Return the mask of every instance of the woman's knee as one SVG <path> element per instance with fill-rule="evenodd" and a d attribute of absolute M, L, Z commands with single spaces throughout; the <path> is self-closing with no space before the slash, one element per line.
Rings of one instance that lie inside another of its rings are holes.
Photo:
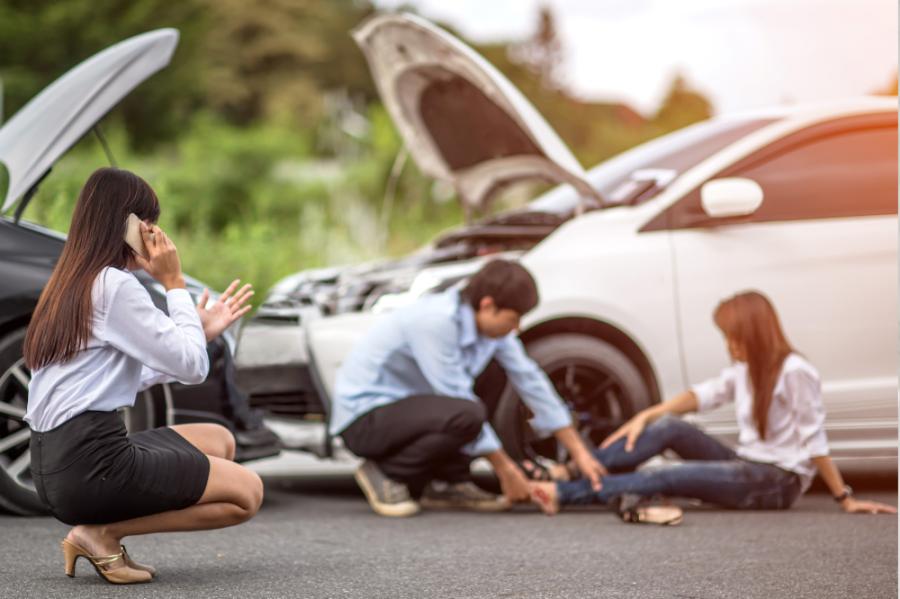
<path fill-rule="evenodd" d="M 236 449 L 236 441 L 232 432 L 224 426 L 213 423 L 208 423 L 203 425 L 208 428 L 208 434 L 216 448 L 214 455 L 221 457 L 230 461 L 234 460 Z"/>
<path fill-rule="evenodd" d="M 223 441 L 224 455 L 225 459 L 232 461 L 234 460 L 236 452 L 236 440 L 234 435 L 230 430 L 223 426 L 216 425 L 221 429 L 222 443 Z"/>
<path fill-rule="evenodd" d="M 176 425 L 170 427 L 206 455 L 231 460 L 235 458 L 236 444 L 234 436 L 229 429 L 221 425 L 213 423 L 192 423 L 194 424 Z"/>
<path fill-rule="evenodd" d="M 694 429 L 693 425 L 676 416 L 670 414 L 666 414 L 652 423 L 647 427 L 647 431 L 652 431 L 657 434 L 663 435 L 667 437 L 675 436 L 687 430 Z"/>
<path fill-rule="evenodd" d="M 243 467 L 244 472 L 238 484 L 239 488 L 233 499 L 233 503 L 243 511 L 245 520 L 250 518 L 258 512 L 261 506 L 264 495 L 264 486 L 262 481 L 258 474 Z"/>
<path fill-rule="evenodd" d="M 228 508 L 232 517 L 241 521 L 248 519 L 257 513 L 263 501 L 264 489 L 262 481 L 258 474 L 240 465 L 226 461 L 222 458 L 210 457 L 210 463 L 211 467 L 206 489 L 200 500 L 201 503 L 215 503 L 230 504 L 234 508 Z"/>
<path fill-rule="evenodd" d="M 248 490 L 249 494 L 247 508 L 251 516 L 255 515 L 261 507 L 264 496 L 264 485 L 260 477 L 257 473 L 248 470 L 251 482 L 248 485 Z"/>

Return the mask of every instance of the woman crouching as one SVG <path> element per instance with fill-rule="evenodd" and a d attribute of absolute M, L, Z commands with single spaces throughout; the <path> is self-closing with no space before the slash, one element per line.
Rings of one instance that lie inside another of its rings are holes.
<path fill-rule="evenodd" d="M 84 556 L 106 582 L 124 584 L 150 581 L 156 570 L 133 561 L 120 542 L 128 536 L 160 532 L 214 529 L 245 522 L 257 512 L 264 495 L 258 475 L 233 462 L 235 441 L 229 430 L 216 424 L 185 424 L 128 434 L 116 410 L 134 404 L 137 392 L 160 382 L 202 383 L 209 372 L 206 345 L 251 308 L 246 302 L 252 294 L 249 284 L 233 295 L 238 280 L 208 309 L 206 290 L 196 307 L 187 291 L 175 245 L 155 224 L 161 211 L 156 195 L 146 182 L 128 171 L 104 167 L 92 174 L 79 194 L 67 241 L 51 277 L 41 295 L 25 338 L 25 359 L 32 373 L 26 419 L 32 430 L 32 471 L 38 495 L 57 519 L 74 526 L 62 542 L 66 574 L 73 576 L 76 559 Z M 142 268 L 165 288 L 169 316 L 155 307 L 148 292 L 130 271 Z M 124 242 L 129 214 L 138 216 L 145 258 Z"/>

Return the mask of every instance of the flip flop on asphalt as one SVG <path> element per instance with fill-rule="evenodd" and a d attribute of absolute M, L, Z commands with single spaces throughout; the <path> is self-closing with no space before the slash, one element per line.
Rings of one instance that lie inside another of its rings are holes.
<path fill-rule="evenodd" d="M 520 468 L 529 480 L 543 482 L 548 482 L 554 480 L 549 469 L 546 467 L 534 461 L 527 459 L 517 462 Z"/>
<path fill-rule="evenodd" d="M 645 498 L 635 495 L 626 494 L 617 498 L 616 507 L 618 513 L 623 522 L 642 524 L 653 524 L 667 526 L 679 525 L 683 520 L 683 510 L 677 506 L 653 504 Z"/>

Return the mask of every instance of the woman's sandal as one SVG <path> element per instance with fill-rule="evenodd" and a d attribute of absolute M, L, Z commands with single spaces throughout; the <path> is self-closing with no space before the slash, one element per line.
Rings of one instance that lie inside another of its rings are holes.
<path fill-rule="evenodd" d="M 535 460 L 528 459 L 524 459 L 517 464 L 529 480 L 540 482 L 550 482 L 554 480 L 549 469 Z"/>
<path fill-rule="evenodd" d="M 645 498 L 635 495 L 624 495 L 618 498 L 616 509 L 621 519 L 625 522 L 630 523 L 653 524 L 668 526 L 679 525 L 683 520 L 683 512 L 680 507 L 669 505 L 651 505 Z"/>
<path fill-rule="evenodd" d="M 65 571 L 68 577 L 74 577 L 76 560 L 80 557 L 84 557 L 91 563 L 99 576 L 109 583 L 114 584 L 130 584 L 150 582 L 152 577 L 149 571 L 131 567 L 126 560 L 124 551 L 110 556 L 92 556 L 83 548 L 65 538 L 61 543 L 65 561 Z M 115 567 L 110 567 L 121 559 L 122 565 Z"/>

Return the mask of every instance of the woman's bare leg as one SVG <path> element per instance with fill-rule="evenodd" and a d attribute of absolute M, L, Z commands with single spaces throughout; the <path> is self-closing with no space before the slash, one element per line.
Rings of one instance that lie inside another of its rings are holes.
<path fill-rule="evenodd" d="M 123 537 L 152 533 L 216 529 L 235 525 L 248 520 L 257 513 L 263 498 L 263 484 L 258 475 L 246 468 L 223 458 L 209 456 L 210 472 L 205 490 L 198 503 L 180 510 L 174 510 L 105 525 L 80 525 L 73 528 L 66 538 L 96 555 L 110 555 L 118 553 Z"/>
<path fill-rule="evenodd" d="M 169 427 L 180 435 L 206 455 L 233 461 L 236 449 L 234 436 L 226 427 L 211 423 L 196 423 L 190 424 L 173 425 Z"/>

